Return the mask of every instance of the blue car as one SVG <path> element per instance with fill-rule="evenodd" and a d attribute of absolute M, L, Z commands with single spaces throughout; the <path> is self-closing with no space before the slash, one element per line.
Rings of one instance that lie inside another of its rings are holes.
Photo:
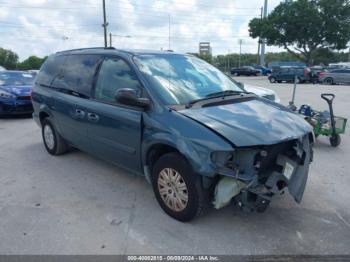
<path fill-rule="evenodd" d="M 267 75 L 271 74 L 272 72 L 273 71 L 269 68 L 259 65 L 253 65 L 253 68 L 261 71 L 261 74 L 266 76 Z"/>
<path fill-rule="evenodd" d="M 33 73 L 31 73 L 20 71 L 0 71 L 0 115 L 19 114 L 29 114 L 33 112 L 33 109 L 31 99 L 31 91 L 35 76 Z"/>
<path fill-rule="evenodd" d="M 308 175 L 309 164 L 312 160 L 312 146 L 314 139 L 312 128 L 303 118 L 277 103 L 247 92 L 219 70 L 194 56 L 170 52 L 135 50 L 119 50 L 112 48 L 91 48 L 65 51 L 51 55 L 44 63 L 35 81 L 32 96 L 34 110 L 33 118 L 41 128 L 43 144 L 50 155 L 58 155 L 68 152 L 71 146 L 126 169 L 131 173 L 142 175 L 152 186 L 155 196 L 161 207 L 169 216 L 181 221 L 188 221 L 202 213 L 206 206 L 211 205 L 218 209 L 233 202 L 244 210 L 264 212 L 273 196 L 287 189 L 298 203 L 302 199 Z"/>

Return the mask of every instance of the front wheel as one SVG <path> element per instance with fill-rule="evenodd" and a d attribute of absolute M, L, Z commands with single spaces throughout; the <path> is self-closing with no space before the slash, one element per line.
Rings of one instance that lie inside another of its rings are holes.
<path fill-rule="evenodd" d="M 334 82 L 332 78 L 326 78 L 324 81 L 325 83 L 329 85 L 333 85 Z"/>
<path fill-rule="evenodd" d="M 185 222 L 192 220 L 195 217 L 201 214 L 206 203 L 206 199 L 204 196 L 204 191 L 202 187 L 198 176 L 193 172 L 192 168 L 185 158 L 176 153 L 168 153 L 160 158 L 156 163 L 152 171 L 152 183 L 154 192 L 158 202 L 163 210 L 170 216 L 180 221 Z"/>
<path fill-rule="evenodd" d="M 334 134 L 336 135 L 332 135 L 330 138 L 330 142 L 331 146 L 335 147 L 339 146 L 341 142 L 341 138 L 339 134 Z"/>
<path fill-rule="evenodd" d="M 276 82 L 276 78 L 272 77 L 268 80 L 270 80 L 270 83 L 275 83 Z"/>

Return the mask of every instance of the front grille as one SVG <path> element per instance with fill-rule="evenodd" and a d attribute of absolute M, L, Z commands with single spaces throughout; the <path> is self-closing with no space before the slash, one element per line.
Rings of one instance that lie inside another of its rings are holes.
<path fill-rule="evenodd" d="M 13 107 L 10 105 L 9 105 L 4 104 L 0 105 L 0 111 L 5 112 L 6 112 L 12 111 Z"/>
<path fill-rule="evenodd" d="M 29 96 L 21 96 L 17 97 L 17 100 L 26 101 L 30 101 L 31 99 L 31 97 Z"/>
<path fill-rule="evenodd" d="M 20 105 L 22 106 L 17 106 L 15 109 L 16 112 L 26 112 L 33 111 L 33 109 L 32 105 Z"/>

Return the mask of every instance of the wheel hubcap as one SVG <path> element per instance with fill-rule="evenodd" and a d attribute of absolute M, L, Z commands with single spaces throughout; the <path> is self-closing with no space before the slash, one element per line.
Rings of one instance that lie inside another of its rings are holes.
<path fill-rule="evenodd" d="M 160 173 L 158 177 L 158 189 L 161 197 L 164 203 L 171 209 L 178 212 L 183 210 L 186 208 L 188 201 L 188 192 L 186 184 L 181 175 L 175 170 L 171 168 L 164 168 Z"/>
<path fill-rule="evenodd" d="M 45 125 L 44 130 L 44 137 L 46 146 L 51 150 L 54 148 L 55 140 L 54 142 L 54 137 L 52 129 L 49 125 Z"/>

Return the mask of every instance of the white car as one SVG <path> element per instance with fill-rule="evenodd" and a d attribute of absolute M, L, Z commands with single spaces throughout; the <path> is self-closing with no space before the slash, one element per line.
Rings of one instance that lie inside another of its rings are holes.
<path fill-rule="evenodd" d="M 255 94 L 261 97 L 263 97 L 267 99 L 269 99 L 277 103 L 280 103 L 280 99 L 276 93 L 276 92 L 270 89 L 257 86 L 255 86 L 236 81 L 235 79 L 231 78 L 236 84 L 242 88 L 243 88 L 248 92 L 254 93 Z"/>
<path fill-rule="evenodd" d="M 248 85 L 250 84 L 243 84 L 244 89 L 249 92 L 253 93 L 261 97 L 263 97 L 271 100 L 277 103 L 280 103 L 280 99 L 276 93 L 276 92 L 270 89 L 256 86 Z"/>

